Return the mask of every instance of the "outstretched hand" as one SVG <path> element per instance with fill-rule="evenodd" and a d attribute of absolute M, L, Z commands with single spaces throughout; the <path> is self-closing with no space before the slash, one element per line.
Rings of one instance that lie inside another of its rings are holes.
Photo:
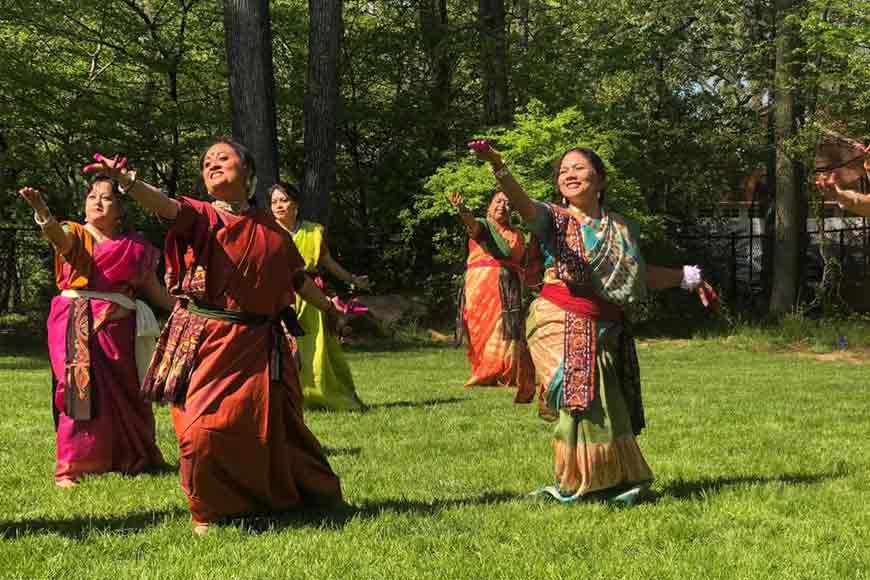
<path fill-rule="evenodd" d="M 19 190 L 19 194 L 34 210 L 38 211 L 46 209 L 47 205 L 44 200 L 40 192 L 36 189 L 28 186 Z"/>
<path fill-rule="evenodd" d="M 815 180 L 815 184 L 818 190 L 821 191 L 825 200 L 833 201 L 837 201 L 842 190 L 836 180 L 836 178 L 833 172 L 826 172 L 818 175 Z"/>
<path fill-rule="evenodd" d="M 96 163 L 86 165 L 83 169 L 83 173 L 87 173 L 96 172 L 105 174 L 116 180 L 126 174 L 127 158 L 116 155 L 110 158 L 103 155 L 97 151 L 93 156 Z"/>
<path fill-rule="evenodd" d="M 494 165 L 498 165 L 502 164 L 502 157 L 500 153 L 493 148 L 488 140 L 474 140 L 467 144 L 468 148 L 472 151 L 479 160 L 487 162 Z"/>
<path fill-rule="evenodd" d="M 355 286 L 367 291 L 371 289 L 371 283 L 369 279 L 368 275 L 354 275 L 352 278 L 352 284 Z"/>
<path fill-rule="evenodd" d="M 449 192 L 446 196 L 448 200 L 455 208 L 460 209 L 464 207 L 465 205 L 464 197 L 460 193 L 456 192 Z"/>
<path fill-rule="evenodd" d="M 715 310 L 719 307 L 719 296 L 713 287 L 707 281 L 702 281 L 695 290 L 703 306 Z"/>
<path fill-rule="evenodd" d="M 341 313 L 334 304 L 324 312 L 324 323 L 327 334 L 340 337 L 344 328 L 347 323 L 347 317 Z"/>

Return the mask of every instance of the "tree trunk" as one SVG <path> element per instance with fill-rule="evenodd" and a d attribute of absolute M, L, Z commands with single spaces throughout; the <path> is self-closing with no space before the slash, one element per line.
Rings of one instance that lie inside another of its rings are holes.
<path fill-rule="evenodd" d="M 791 8 L 796 4 L 795 0 L 776 0 L 776 47 L 774 123 L 776 155 L 775 168 L 775 236 L 773 246 L 773 276 L 769 307 L 772 315 L 779 317 L 793 310 L 797 302 L 798 282 L 799 284 L 801 235 L 804 229 L 800 223 L 805 213 L 801 207 L 801 189 L 798 169 L 795 162 L 786 152 L 787 141 L 795 134 L 797 113 L 797 100 L 799 76 L 796 61 L 797 32 L 793 24 L 789 23 L 786 18 Z"/>
<path fill-rule="evenodd" d="M 305 165 L 303 183 L 304 196 L 301 208 L 301 218 L 327 224 L 330 194 L 336 184 L 336 120 L 338 108 L 338 61 L 342 31 L 342 0 L 309 0 L 309 51 L 307 81 L 304 105 L 305 126 L 304 131 Z"/>
<path fill-rule="evenodd" d="M 483 110 L 484 123 L 488 125 L 506 124 L 511 121 L 513 108 L 508 89 L 509 71 L 507 52 L 506 25 L 504 0 L 479 0 L 480 55 L 484 97 Z"/>
<path fill-rule="evenodd" d="M 423 45 L 429 61 L 429 93 L 432 116 L 432 144 L 435 149 L 442 150 L 447 149 L 450 144 L 448 117 L 450 105 L 450 87 L 451 73 L 449 55 L 447 48 L 448 36 L 448 23 L 447 0 L 425 0 L 420 3 L 420 16 Z"/>
<path fill-rule="evenodd" d="M 180 149 L 180 137 L 179 118 L 178 113 L 179 109 L 178 102 L 179 98 L 178 91 L 178 61 L 174 59 L 172 68 L 168 73 L 169 96 L 173 109 L 173 117 L 171 141 L 171 158 L 167 169 L 165 182 L 166 184 L 166 193 L 172 197 L 177 196 L 180 165 L 179 157 Z"/>
<path fill-rule="evenodd" d="M 279 178 L 278 164 L 271 29 L 268 0 L 224 0 L 224 24 L 229 76 L 229 90 L 232 109 L 233 137 L 249 148 L 255 160 L 257 172 L 256 200 L 260 207 L 266 207 L 266 191 Z"/>
<path fill-rule="evenodd" d="M 523 108 L 528 104 L 529 98 L 529 89 L 528 66 L 532 24 L 531 19 L 532 13 L 531 4 L 531 0 L 515 0 L 513 9 L 519 24 L 519 53 L 525 64 L 522 70 L 518 71 L 514 70 L 511 76 L 511 84 L 513 89 L 514 99 L 514 104 L 519 108 Z"/>

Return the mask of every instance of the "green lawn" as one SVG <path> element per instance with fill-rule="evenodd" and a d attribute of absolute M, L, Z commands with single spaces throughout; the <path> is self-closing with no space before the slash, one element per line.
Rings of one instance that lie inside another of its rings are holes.
<path fill-rule="evenodd" d="M 550 426 L 536 418 L 532 407 L 513 405 L 508 390 L 462 390 L 468 367 L 462 351 L 433 347 L 356 351 L 350 355 L 362 398 L 374 407 L 366 414 L 308 413 L 308 423 L 326 446 L 353 510 L 327 519 L 299 516 L 220 527 L 204 538 L 194 538 L 176 473 L 128 478 L 112 475 L 87 478 L 73 491 L 56 490 L 52 480 L 54 448 L 45 353 L 38 351 L 0 356 L 0 573 L 3 577 L 84 579 L 121 578 L 675 578 L 864 578 L 870 573 L 870 367 L 846 362 L 821 362 L 801 354 L 772 354 L 735 349 L 715 340 L 691 342 L 650 341 L 640 346 L 649 427 L 639 441 L 656 475 L 657 500 L 624 510 L 593 503 L 568 507 L 527 499 L 526 493 L 551 480 Z M 166 408 L 158 411 L 160 444 L 170 462 L 177 462 L 177 448 Z"/>

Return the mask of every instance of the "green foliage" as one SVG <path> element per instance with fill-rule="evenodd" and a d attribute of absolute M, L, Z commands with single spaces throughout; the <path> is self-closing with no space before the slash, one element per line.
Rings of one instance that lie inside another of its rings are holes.
<path fill-rule="evenodd" d="M 95 151 L 124 153 L 142 178 L 165 189 L 170 193 L 190 194 L 196 190 L 198 150 L 209 136 L 226 131 L 227 120 L 225 66 L 222 43 L 215 46 L 212 38 L 222 39 L 222 22 L 207 3 L 195 0 L 176 3 L 105 2 L 94 0 L 72 3 L 38 0 L 31 2 L 11 1 L 0 16 L 0 99 L 8 109 L 0 122 L 0 188 L 11 193 L 26 184 L 42 189 L 57 216 L 79 219 L 85 179 L 80 170 Z M 20 203 L 0 207 L 0 220 L 20 221 L 27 213 Z M 141 212 L 132 212 L 132 224 L 139 227 L 155 223 Z"/>
<path fill-rule="evenodd" d="M 661 217 L 650 215 L 636 181 L 622 171 L 620 161 L 636 159 L 638 153 L 630 138 L 614 130 L 595 126 L 576 108 L 570 108 L 549 116 L 540 102 L 532 101 L 524 114 L 517 115 L 514 127 L 485 133 L 473 138 L 488 138 L 503 155 L 514 176 L 532 198 L 544 201 L 559 201 L 553 178 L 553 166 L 567 150 L 576 147 L 585 147 L 596 151 L 604 160 L 608 174 L 607 200 L 610 206 L 639 224 L 646 238 L 655 238 L 661 235 Z M 431 219 L 455 212 L 446 199 L 446 193 L 459 190 L 468 198 L 469 206 L 481 209 L 483 213 L 496 184 L 490 169 L 468 155 L 443 165 L 426 183 L 427 195 L 419 197 L 416 208 L 418 220 Z"/>
<path fill-rule="evenodd" d="M 345 0 L 338 127 L 338 172 L 328 224 L 331 250 L 348 269 L 372 274 L 379 292 L 429 293 L 437 303 L 461 268 L 463 237 L 443 198 L 444 190 L 460 189 L 478 211 L 495 184 L 486 169 L 471 161 L 462 145 L 477 135 L 495 140 L 531 195 L 553 201 L 548 164 L 568 147 L 582 143 L 597 149 L 609 164 L 612 206 L 638 221 L 648 242 L 666 241 L 660 225 L 663 215 L 688 221 L 723 198 L 746 190 L 746 176 L 762 173 L 773 150 L 768 138 L 775 33 L 773 0 L 664 0 L 650 4 L 628 0 L 519 0 L 506 3 L 510 91 L 517 114 L 513 126 L 495 128 L 482 126 L 481 42 L 476 0 L 447 0 L 448 26 L 425 34 L 422 10 L 431 2 Z M 128 153 L 141 178 L 178 195 L 200 190 L 196 160 L 207 138 L 230 130 L 223 25 L 219 7 L 206 1 L 160 2 L 141 0 L 0 0 L 0 191 L 11 196 L 26 183 L 42 188 L 59 217 L 79 217 L 84 180 L 79 170 L 95 149 Z M 801 129 L 787 149 L 797 160 L 810 158 L 819 126 L 861 139 L 870 136 L 870 31 L 870 4 L 865 0 L 805 0 L 792 15 L 801 30 Z M 303 115 L 308 43 L 307 0 L 272 0 L 271 9 L 279 148 L 283 177 L 298 182 L 304 172 Z M 449 87 L 436 85 L 432 46 L 448 54 Z M 20 202 L 0 206 L 0 222 L 20 223 L 30 218 Z M 157 227 L 151 216 L 132 210 L 130 223 L 137 227 Z M 436 108 L 442 89 L 447 95 L 447 110 Z"/>

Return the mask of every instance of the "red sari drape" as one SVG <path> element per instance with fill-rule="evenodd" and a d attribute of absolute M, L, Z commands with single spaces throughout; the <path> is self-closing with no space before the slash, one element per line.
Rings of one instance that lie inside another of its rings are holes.
<path fill-rule="evenodd" d="M 245 324 L 216 319 L 200 319 L 179 304 L 158 343 L 158 350 L 146 381 L 173 379 L 184 382 L 187 395 L 173 406 L 172 416 L 181 452 L 181 481 L 195 522 L 208 522 L 231 516 L 281 511 L 305 505 L 329 506 L 342 501 L 339 479 L 332 471 L 316 438 L 304 424 L 298 375 L 285 339 L 274 340 L 278 328 L 272 322 Z M 209 204 L 185 198 L 167 237 L 167 282 L 173 291 L 182 291 L 207 307 L 272 318 L 293 301 L 293 275 L 305 265 L 288 235 L 267 212 L 253 210 L 242 216 L 217 211 Z M 176 365 L 186 346 L 176 343 L 183 335 L 194 342 L 191 365 Z M 184 335 L 178 326 L 191 323 L 193 317 L 197 335 Z M 277 363 L 281 368 L 281 377 L 269 378 Z M 190 372 L 186 377 L 171 377 L 173 372 Z"/>

